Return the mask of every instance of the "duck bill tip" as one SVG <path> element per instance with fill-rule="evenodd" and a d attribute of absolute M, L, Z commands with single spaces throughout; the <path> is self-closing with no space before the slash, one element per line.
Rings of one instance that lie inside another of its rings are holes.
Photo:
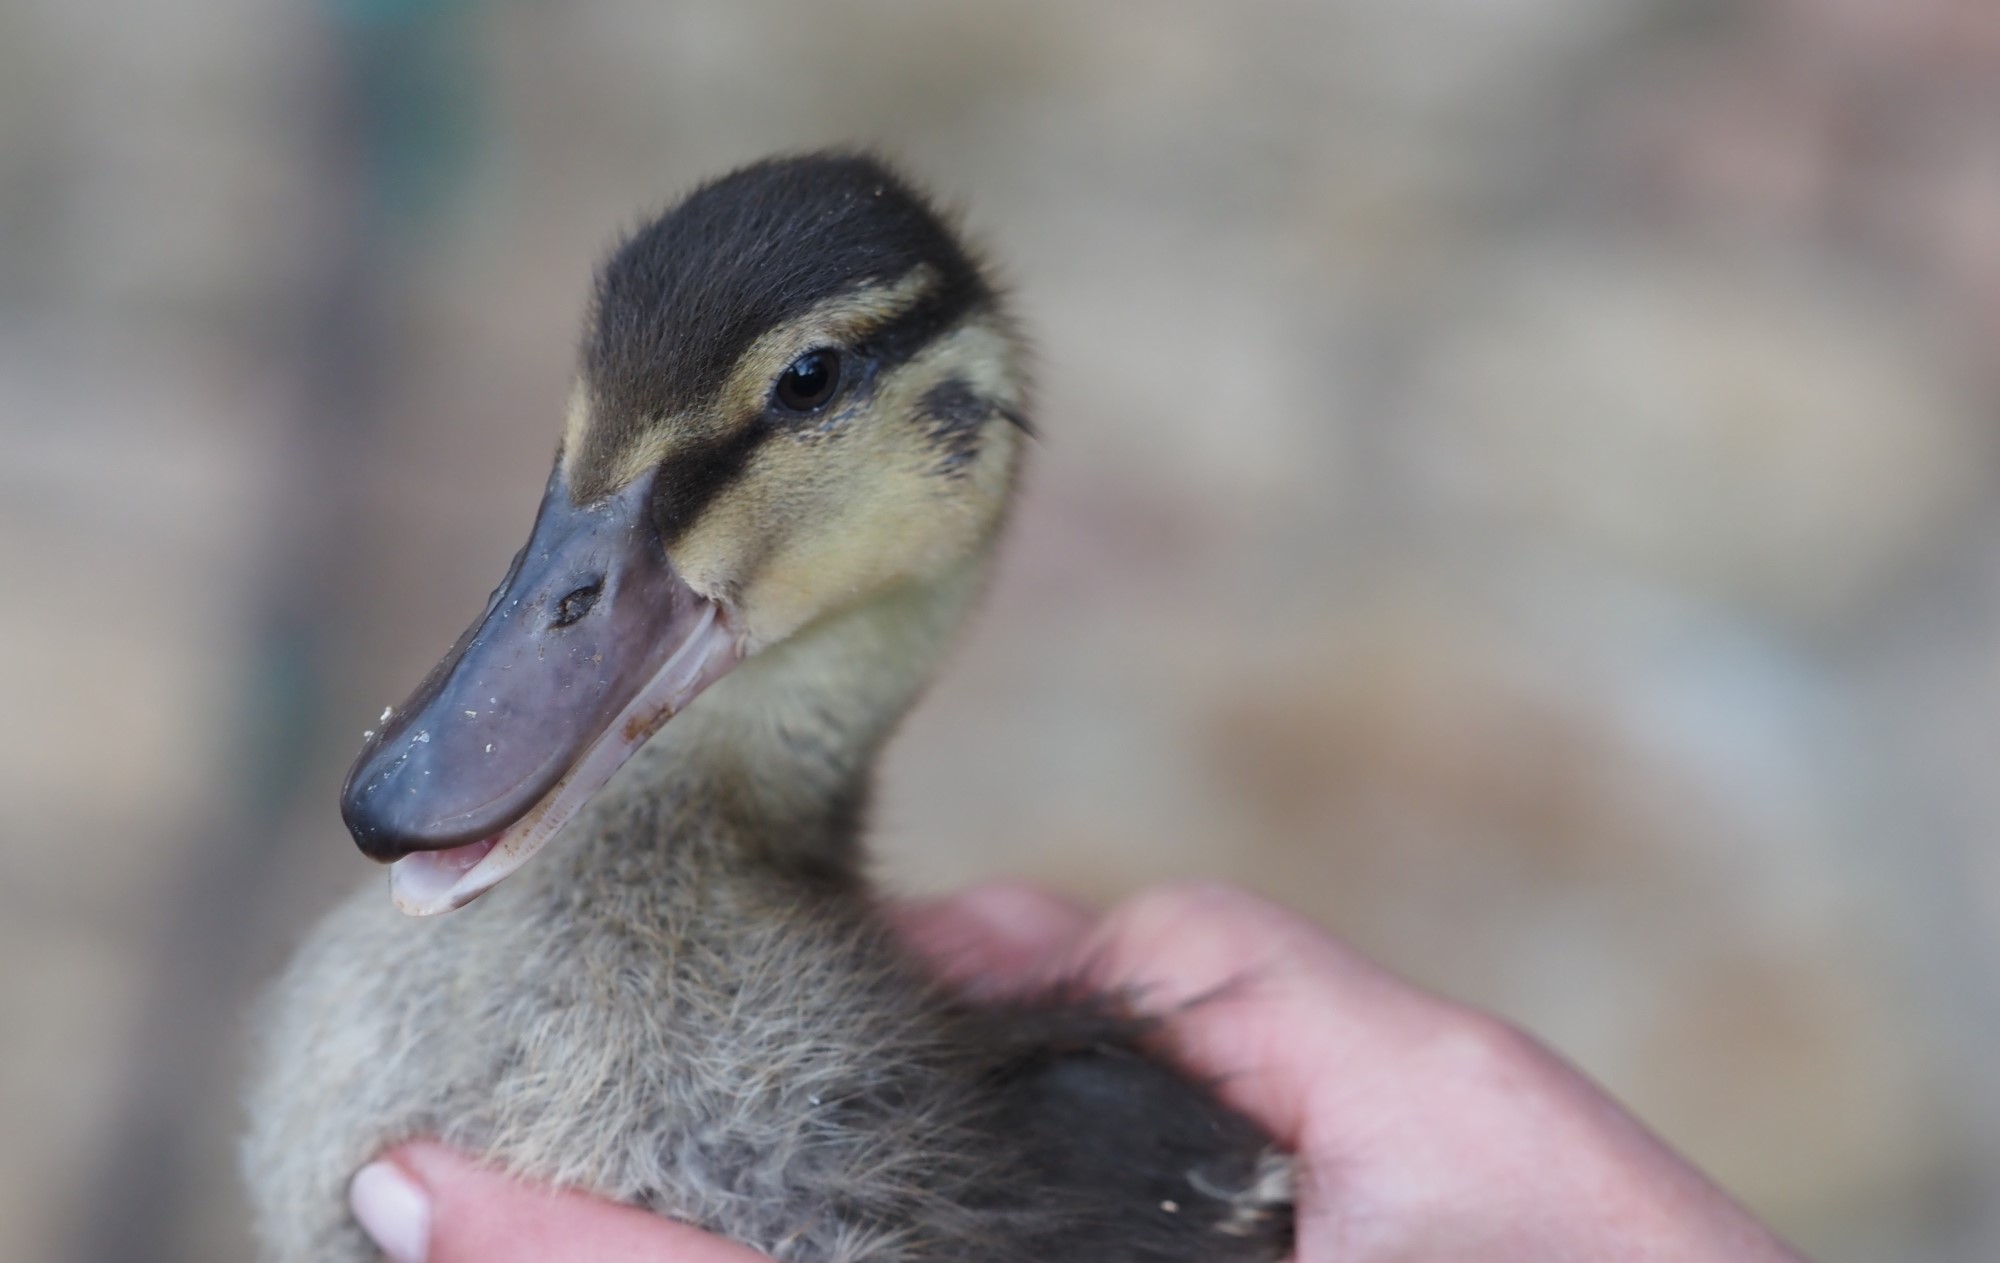
<path fill-rule="evenodd" d="M 740 643 L 719 612 L 711 610 L 680 648 L 624 708 L 561 779 L 519 819 L 491 837 L 457 847 L 411 852 L 390 863 L 391 900 L 406 915 L 429 917 L 462 908 L 523 867 L 579 813 L 629 759 L 670 719 L 741 660 Z"/>
<path fill-rule="evenodd" d="M 643 483 L 590 505 L 570 503 L 558 473 L 551 481 L 529 542 L 481 615 L 405 703 L 386 712 L 369 735 L 342 791 L 341 814 L 361 851 L 391 866 L 391 891 L 397 906 L 418 916 L 463 906 L 527 862 L 667 720 L 740 660 L 744 650 L 724 606 L 690 587 L 663 553 Z"/>

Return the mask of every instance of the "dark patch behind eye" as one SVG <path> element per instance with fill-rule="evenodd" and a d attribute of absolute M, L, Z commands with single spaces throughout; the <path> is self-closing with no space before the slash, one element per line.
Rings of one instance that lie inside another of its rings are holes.
<path fill-rule="evenodd" d="M 993 401 L 977 392 L 965 379 L 953 377 L 938 383 L 925 392 L 919 402 L 919 415 L 926 425 L 928 437 L 939 452 L 939 471 L 948 475 L 959 474 L 979 453 L 982 428 L 994 413 Z"/>

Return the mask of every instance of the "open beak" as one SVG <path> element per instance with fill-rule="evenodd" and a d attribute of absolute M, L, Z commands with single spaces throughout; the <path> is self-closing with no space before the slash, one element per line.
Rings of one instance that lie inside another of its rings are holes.
<path fill-rule="evenodd" d="M 668 563 L 653 523 L 650 477 L 593 506 L 572 506 L 558 470 L 550 479 L 530 539 L 481 616 L 402 706 L 384 713 L 379 729 L 370 733 L 341 793 L 342 817 L 362 851 L 391 865 L 392 897 L 404 913 L 427 915 L 459 908 L 517 869 L 548 841 L 658 728 L 740 659 L 741 649 L 721 607 L 695 593 Z"/>

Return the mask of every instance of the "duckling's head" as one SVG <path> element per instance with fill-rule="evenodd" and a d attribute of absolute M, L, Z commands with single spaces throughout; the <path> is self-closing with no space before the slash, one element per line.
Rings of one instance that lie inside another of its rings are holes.
<path fill-rule="evenodd" d="M 707 184 L 622 243 L 600 268 L 558 456 L 530 538 L 481 616 L 411 697 L 370 734 L 342 793 L 342 815 L 364 853 L 394 863 L 392 887 L 403 910 L 425 914 L 459 907 L 520 866 L 672 715 L 740 662 L 771 654 L 858 609 L 907 605 L 909 593 L 969 591 L 1001 521 L 1025 436 L 1025 380 L 1019 338 L 984 270 L 938 214 L 876 159 L 833 153 L 762 162 Z"/>

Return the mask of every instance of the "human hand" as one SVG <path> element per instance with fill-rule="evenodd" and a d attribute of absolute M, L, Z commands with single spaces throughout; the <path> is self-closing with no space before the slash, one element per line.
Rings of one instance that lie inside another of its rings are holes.
<path fill-rule="evenodd" d="M 1165 1012 L 1175 1055 L 1301 1159 L 1298 1199 L 1298 1263 L 1476 1260 L 1486 1263 L 1675 1259 L 1738 1263 L 1801 1263 L 1798 1256 L 1577 1071 L 1532 1038 L 1494 1017 L 1441 999 L 1396 978 L 1290 910 L 1230 887 L 1197 883 L 1145 891 L 1096 922 L 1043 891 L 1016 885 L 977 889 L 919 913 L 911 926 L 918 943 L 956 978 L 971 985 L 1010 987 L 1078 972 L 1107 986 L 1134 989 L 1148 1011 Z"/>
<path fill-rule="evenodd" d="M 400 1147 L 355 1175 L 349 1198 L 358 1220 L 392 1263 L 770 1263 L 764 1255 L 646 1211 L 583 1195 L 524 1184 L 436 1143 L 420 1142 Z"/>
<path fill-rule="evenodd" d="M 1132 989 L 1149 1010 L 1166 1013 L 1176 1055 L 1301 1159 L 1298 1263 L 1474 1259 L 1489 1263 L 1617 1258 L 1796 1263 L 1799 1258 L 1581 1075 L 1535 1041 L 1497 1019 L 1434 997 L 1386 973 L 1293 912 L 1235 889 L 1212 885 L 1168 886 L 1141 894 L 1099 919 L 1035 887 L 1000 883 L 908 911 L 908 934 L 949 978 L 976 989 L 1004 992 L 1079 973 L 1107 986 Z M 752 1263 L 762 1256 L 644 1212 L 522 1186 L 435 1145 L 409 1145 L 355 1178 L 355 1211 L 395 1263 L 503 1263 L 562 1260 L 597 1263 Z"/>

